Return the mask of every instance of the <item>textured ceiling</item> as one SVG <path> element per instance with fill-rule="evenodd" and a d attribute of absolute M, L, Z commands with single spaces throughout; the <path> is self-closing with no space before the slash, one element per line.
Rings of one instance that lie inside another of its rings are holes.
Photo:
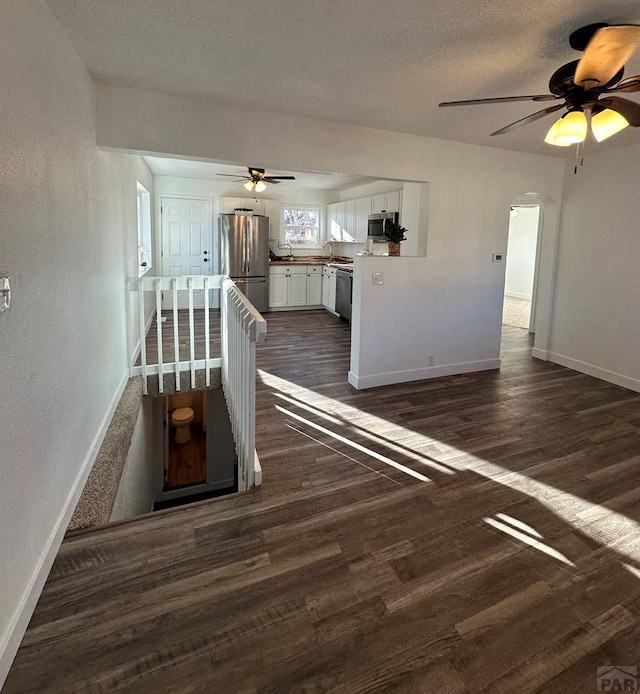
<path fill-rule="evenodd" d="M 481 144 L 564 156 L 567 152 L 542 144 L 542 139 L 554 116 L 496 138 L 487 134 L 540 108 L 537 104 L 522 103 L 438 109 L 438 101 L 547 92 L 548 79 L 557 66 L 580 57 L 567 43 L 572 30 L 593 22 L 640 23 L 640 3 L 636 0 L 509 0 L 479 2 L 475 0 L 303 0 L 178 0 L 47 0 L 96 80 L 166 92 L 206 96 L 226 103 Z M 599 147 L 640 142 L 640 129 L 629 129 Z M 640 73 L 640 58 L 636 54 L 627 68 L 627 76 Z"/>
<path fill-rule="evenodd" d="M 241 177 L 248 175 L 247 166 L 239 166 L 210 162 L 162 157 L 145 156 L 144 159 L 152 173 L 157 175 L 199 179 L 227 183 L 235 179 L 218 174 L 231 174 Z M 353 176 L 338 174 L 296 172 L 271 169 L 266 169 L 266 176 L 291 175 L 296 177 L 296 181 L 285 181 L 278 185 L 283 186 L 327 191 L 340 190 L 345 190 L 372 182 L 377 179 L 360 176 Z"/>

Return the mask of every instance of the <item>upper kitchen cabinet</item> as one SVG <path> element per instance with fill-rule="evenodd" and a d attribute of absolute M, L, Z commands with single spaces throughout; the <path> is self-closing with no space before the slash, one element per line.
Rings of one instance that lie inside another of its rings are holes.
<path fill-rule="evenodd" d="M 402 190 L 397 190 L 391 192 L 372 195 L 330 204 L 327 205 L 328 238 L 333 241 L 365 243 L 367 239 L 368 219 L 370 214 L 378 213 L 384 210 L 391 212 L 402 212 Z"/>
<path fill-rule="evenodd" d="M 371 197 L 364 197 L 355 200 L 355 241 L 361 243 L 366 243 L 368 232 L 368 218 L 371 213 L 372 207 L 372 201 Z"/>
<path fill-rule="evenodd" d="M 356 240 L 355 223 L 355 201 L 352 200 L 329 204 L 327 206 L 327 213 L 328 235 L 329 240 L 343 242 L 352 242 Z"/>
<path fill-rule="evenodd" d="M 345 223 L 343 231 L 343 240 L 352 242 L 356 240 L 356 200 L 349 200 L 344 202 L 345 210 L 345 218 L 344 216 Z"/>
<path fill-rule="evenodd" d="M 401 190 L 373 195 L 371 198 L 371 213 L 375 214 L 383 211 L 390 212 L 401 212 Z"/>

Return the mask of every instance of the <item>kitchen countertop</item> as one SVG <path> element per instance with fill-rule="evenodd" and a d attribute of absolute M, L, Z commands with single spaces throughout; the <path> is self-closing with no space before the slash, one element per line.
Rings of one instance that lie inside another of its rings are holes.
<path fill-rule="evenodd" d="M 329 258 L 308 257 L 300 256 L 294 256 L 294 260 L 270 260 L 270 265 L 277 266 L 285 266 L 294 264 L 309 265 L 324 265 L 349 269 L 353 267 L 353 261 L 348 258 L 344 258 L 340 257 L 332 260 Z"/>

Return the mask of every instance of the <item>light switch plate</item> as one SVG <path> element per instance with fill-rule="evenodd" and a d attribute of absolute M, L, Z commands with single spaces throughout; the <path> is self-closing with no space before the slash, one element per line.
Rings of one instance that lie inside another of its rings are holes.
<path fill-rule="evenodd" d="M 10 308 L 11 300 L 10 275 L 0 275 L 0 313 Z"/>
<path fill-rule="evenodd" d="M 384 276 L 382 272 L 375 272 L 373 273 L 372 274 L 372 285 L 383 285 L 384 283 Z"/>

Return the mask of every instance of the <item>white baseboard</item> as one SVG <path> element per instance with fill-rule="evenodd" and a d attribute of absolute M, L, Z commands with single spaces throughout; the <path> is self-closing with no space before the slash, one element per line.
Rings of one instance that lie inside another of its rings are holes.
<path fill-rule="evenodd" d="M 74 511 L 97 456 L 103 440 L 129 378 L 126 372 L 120 382 L 82 464 L 35 569 L 15 609 L 13 619 L 0 646 L 0 690 L 3 685 L 24 635 L 57 554 Z"/>
<path fill-rule="evenodd" d="M 548 361 L 549 359 L 549 354 L 548 350 L 544 350 L 533 347 L 531 353 L 531 357 L 537 358 L 541 360 Z"/>
<path fill-rule="evenodd" d="M 524 294 L 515 292 L 506 291 L 505 290 L 504 295 L 508 297 L 513 298 L 521 299 L 531 301 L 532 299 L 531 295 Z"/>
<path fill-rule="evenodd" d="M 487 359 L 470 362 L 457 363 L 411 370 L 407 370 L 359 376 L 350 371 L 348 375 L 348 383 L 357 389 L 363 389 L 406 382 L 487 370 L 500 369 L 501 359 Z"/>
<path fill-rule="evenodd" d="M 640 392 L 640 380 L 615 372 L 563 355 L 557 353 L 549 352 L 548 357 L 549 360 L 560 365 L 630 390 L 636 392 Z"/>
<path fill-rule="evenodd" d="M 137 343 L 131 356 L 131 364 L 135 364 L 140 355 L 141 349 L 141 339 L 139 339 Z M 151 314 L 145 325 L 145 336 L 147 335 L 153 323 L 157 310 L 153 309 Z"/>
<path fill-rule="evenodd" d="M 262 470 L 260 461 L 257 453 L 254 449 L 254 486 L 262 486 Z"/>
<path fill-rule="evenodd" d="M 324 306 L 320 305 L 304 305 L 302 306 L 293 306 L 271 307 L 268 308 L 267 312 L 275 312 L 292 311 L 315 310 L 325 308 Z"/>

